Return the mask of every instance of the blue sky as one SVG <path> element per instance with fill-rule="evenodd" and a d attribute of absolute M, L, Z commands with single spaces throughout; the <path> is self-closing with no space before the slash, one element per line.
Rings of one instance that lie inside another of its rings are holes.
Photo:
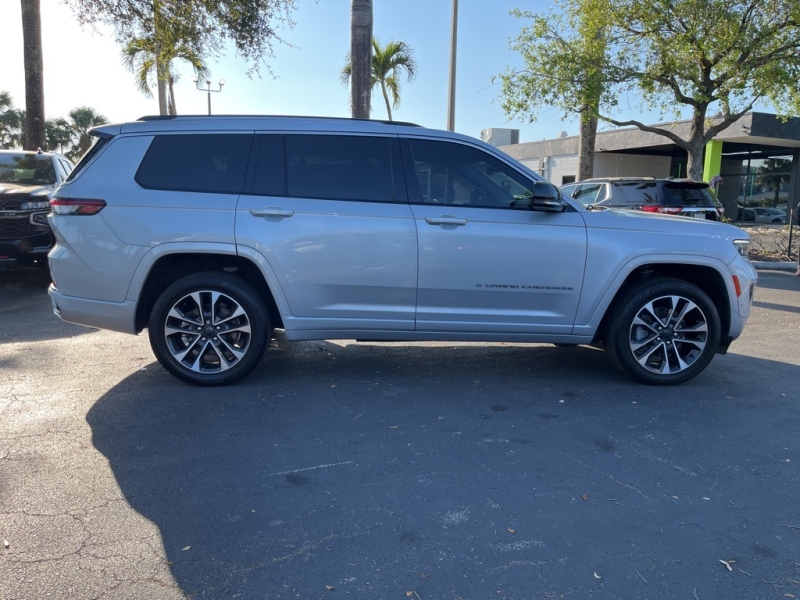
<path fill-rule="evenodd" d="M 212 81 L 227 80 L 222 92 L 212 95 L 212 112 L 235 114 L 293 114 L 349 116 L 348 92 L 338 79 L 349 44 L 349 0 L 298 0 L 298 9 L 294 13 L 295 27 L 279 32 L 288 44 L 276 44 L 274 57 L 268 60 L 273 76 L 264 68 L 260 77 L 247 78 L 248 65 L 232 51 L 210 62 Z M 521 59 L 508 48 L 508 42 L 526 23 L 508 14 L 515 7 L 544 12 L 551 6 L 550 0 L 459 0 L 456 131 L 476 137 L 487 127 L 512 127 L 521 129 L 521 142 L 556 137 L 562 131 L 577 135 L 576 120 L 562 121 L 560 110 L 544 109 L 537 123 L 509 122 L 498 102 L 500 87 L 490 80 L 507 66 L 521 67 Z M 119 49 L 108 30 L 80 29 L 68 8 L 56 0 L 42 0 L 46 116 L 65 116 L 72 107 L 90 105 L 115 122 L 157 113 L 157 100 L 144 98 L 135 88 L 133 77 L 121 64 Z M 374 0 L 374 33 L 382 43 L 392 39 L 404 41 L 414 49 L 419 71 L 416 81 L 403 84 L 401 105 L 394 115 L 395 119 L 415 122 L 428 127 L 446 128 L 451 0 Z M 11 2 L 4 9 L 6 27 L 0 41 L 0 53 L 5 59 L 0 67 L 0 90 L 9 91 L 17 106 L 24 106 L 24 80 L 19 2 Z M 179 114 L 206 114 L 207 95 L 196 90 L 191 80 L 191 70 L 184 68 L 175 91 Z M 635 100 L 621 99 L 620 112 L 654 122 L 658 114 L 642 114 Z M 382 98 L 373 94 L 373 118 L 386 118 Z"/>

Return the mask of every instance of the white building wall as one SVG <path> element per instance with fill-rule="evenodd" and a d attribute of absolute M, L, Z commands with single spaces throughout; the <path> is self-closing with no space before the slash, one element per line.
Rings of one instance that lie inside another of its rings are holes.
<path fill-rule="evenodd" d="M 546 162 L 544 166 L 544 177 L 552 183 L 558 186 L 562 185 L 564 176 L 575 178 L 577 174 L 578 166 L 578 155 L 565 155 L 563 156 L 551 156 L 546 158 Z"/>
<path fill-rule="evenodd" d="M 519 160 L 520 163 L 537 173 L 541 173 L 540 166 L 540 160 L 537 156 L 537 158 L 532 158 Z"/>

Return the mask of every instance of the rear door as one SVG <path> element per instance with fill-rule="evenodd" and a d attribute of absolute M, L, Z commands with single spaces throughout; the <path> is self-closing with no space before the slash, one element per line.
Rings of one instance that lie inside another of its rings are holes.
<path fill-rule="evenodd" d="M 259 136 L 251 193 L 241 196 L 237 207 L 236 246 L 252 248 L 266 258 L 280 283 L 292 314 L 283 319 L 287 329 L 306 330 L 413 330 L 416 294 L 417 264 L 417 244 L 415 228 L 402 177 L 397 137 L 336 134 L 273 134 L 265 132 Z"/>

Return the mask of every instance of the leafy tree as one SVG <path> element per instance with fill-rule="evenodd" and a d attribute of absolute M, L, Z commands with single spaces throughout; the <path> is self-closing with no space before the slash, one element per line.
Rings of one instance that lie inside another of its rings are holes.
<path fill-rule="evenodd" d="M 643 106 L 661 110 L 662 114 L 673 113 L 677 119 L 684 109 L 691 113 L 689 134 L 685 139 L 669 128 L 648 126 L 634 119 L 619 120 L 601 112 L 600 119 L 618 126 L 635 126 L 644 131 L 665 137 L 688 152 L 688 176 L 698 180 L 702 178 L 704 148 L 708 142 L 760 102 L 773 105 L 782 115 L 800 111 L 800 89 L 797 85 L 797 75 L 800 70 L 800 4 L 795 0 L 610 0 L 603 19 L 607 49 L 602 66 L 606 82 L 605 93 L 615 96 L 631 90 L 640 94 Z M 565 0 L 563 5 L 577 11 L 581 0 Z M 525 94 L 524 86 L 518 94 Z"/>
<path fill-rule="evenodd" d="M 172 46 L 180 42 L 187 44 L 200 56 L 217 55 L 227 41 L 231 41 L 239 55 L 252 63 L 249 73 L 257 72 L 273 54 L 273 43 L 283 41 L 277 32 L 280 27 L 292 27 L 291 13 L 297 0 L 65 0 L 82 24 L 105 23 L 113 28 L 117 39 L 123 46 L 136 39 L 157 39 L 161 45 L 157 53 L 165 65 Z M 166 82 L 166 76 L 157 79 Z"/>
<path fill-rule="evenodd" d="M 535 121 L 542 106 L 560 107 L 566 119 L 571 113 L 579 115 L 580 131 L 578 180 L 591 178 L 593 174 L 595 140 L 600 106 L 613 106 L 616 98 L 608 84 L 611 74 L 606 67 L 607 51 L 606 35 L 609 0 L 575 0 L 556 7 L 561 9 L 542 16 L 529 11 L 512 10 L 512 15 L 532 21 L 511 43 L 511 48 L 522 55 L 526 67 L 520 71 L 507 70 L 499 76 L 502 86 L 502 107 L 508 115 Z"/>
<path fill-rule="evenodd" d="M 373 5 L 372 0 L 351 0 L 351 45 L 350 50 L 351 78 L 351 114 L 353 119 L 369 119 L 371 110 L 370 106 L 372 85 L 371 75 L 372 53 Z"/>
<path fill-rule="evenodd" d="M 791 160 L 776 158 L 769 158 L 756 170 L 756 183 L 768 189 L 774 190 L 774 197 L 772 203 L 772 207 L 776 207 L 780 199 L 779 197 L 781 188 L 784 184 L 788 184 L 790 180 Z"/>
<path fill-rule="evenodd" d="M 139 91 L 147 97 L 151 99 L 150 81 L 156 74 L 159 57 L 159 48 L 155 38 L 137 38 L 129 42 L 122 51 L 123 63 L 134 74 Z M 167 114 L 177 114 L 174 89 L 174 83 L 179 78 L 172 64 L 176 59 L 184 60 L 190 64 L 199 79 L 207 77 L 210 73 L 205 62 L 201 56 L 187 44 L 180 43 L 173 46 L 164 46 L 164 51 L 160 54 L 162 62 L 161 72 L 166 74 L 168 87 Z"/>
<path fill-rule="evenodd" d="M 392 120 L 392 107 L 398 108 L 400 103 L 400 81 L 401 77 L 404 71 L 409 82 L 415 78 L 417 67 L 412 50 L 405 42 L 389 41 L 383 48 L 377 39 L 373 38 L 372 47 L 372 76 L 371 81 L 373 89 L 377 84 L 381 90 L 385 103 L 389 120 Z M 349 54 L 346 59 L 346 66 L 342 69 L 341 78 L 343 83 L 348 84 L 352 70 Z M 390 94 L 392 102 L 390 103 Z"/>
<path fill-rule="evenodd" d="M 23 130 L 22 143 L 24 149 L 33 150 L 40 148 L 46 148 L 42 45 L 40 0 L 21 0 L 23 39 L 23 58 L 25 77 L 25 125 Z"/>

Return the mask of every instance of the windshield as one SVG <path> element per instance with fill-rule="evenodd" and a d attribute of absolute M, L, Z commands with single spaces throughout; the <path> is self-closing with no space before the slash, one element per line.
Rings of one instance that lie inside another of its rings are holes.
<path fill-rule="evenodd" d="M 51 185 L 56 183 L 56 172 L 51 157 L 19 153 L 20 154 L 0 154 L 0 183 L 9 183 L 35 185 Z"/>

